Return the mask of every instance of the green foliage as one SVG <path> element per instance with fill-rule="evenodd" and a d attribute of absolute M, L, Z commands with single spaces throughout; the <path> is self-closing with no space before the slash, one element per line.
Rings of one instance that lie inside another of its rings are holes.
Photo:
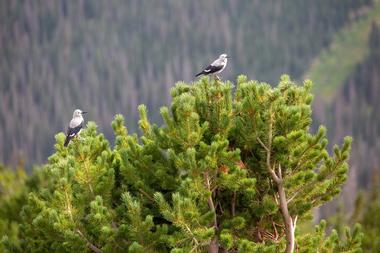
<path fill-rule="evenodd" d="M 300 242 L 298 246 L 300 250 L 299 252 L 307 253 L 308 252 L 315 252 L 326 253 L 330 252 L 349 253 L 358 253 L 362 252 L 361 247 L 361 243 L 363 236 L 360 225 L 357 224 L 354 228 L 352 233 L 348 227 L 345 228 L 344 239 L 340 238 L 336 230 L 332 230 L 332 232 L 327 237 L 325 234 L 326 227 L 326 223 L 323 219 L 320 224 L 315 227 L 316 232 L 310 235 L 300 236 L 299 241 Z"/>
<path fill-rule="evenodd" d="M 346 80 L 353 72 L 358 64 L 364 61 L 368 55 L 372 55 L 372 51 L 368 45 L 371 28 L 373 22 L 379 22 L 380 12 L 380 4 L 378 1 L 374 1 L 374 8 L 369 11 L 366 15 L 354 23 L 348 25 L 342 29 L 338 33 L 334 35 L 331 45 L 327 48 L 323 50 L 321 54 L 312 62 L 312 65 L 305 76 L 313 80 L 315 84 L 315 91 L 322 96 L 319 97 L 326 102 L 329 103 L 333 100 L 335 94 L 339 91 L 339 87 L 343 85 Z"/>
<path fill-rule="evenodd" d="M 233 83 L 210 80 L 206 77 L 193 84 L 179 83 L 171 90 L 172 106 L 160 108 L 164 124 L 160 126 L 150 123 L 145 106 L 139 106 L 141 136 L 129 135 L 121 115 L 117 115 L 112 124 L 115 135 L 115 144 L 112 149 L 102 134 L 98 134 L 94 122 L 89 122 L 78 138 L 74 139 L 67 148 L 63 148 L 64 134 L 56 134 L 56 150 L 42 170 L 48 181 L 30 193 L 21 212 L 20 239 L 21 243 L 17 245 L 6 239 L 4 244 L 10 249 L 14 245 L 18 252 L 124 252 L 187 252 L 205 252 L 215 243 L 222 250 L 245 252 L 277 252 L 285 250 L 284 223 L 279 207 L 279 196 L 268 169 L 268 154 L 277 174 L 282 176 L 290 214 L 302 220 L 309 219 L 312 208 L 322 205 L 338 194 L 347 176 L 347 162 L 351 140 L 347 137 L 341 147 L 335 146 L 333 156 L 327 153 L 326 129 L 322 127 L 314 134 L 310 133 L 312 96 L 310 92 L 311 82 L 306 80 L 301 87 L 292 82 L 288 76 L 282 76 L 279 86 L 272 88 L 267 84 L 249 80 L 244 76 L 239 76 L 235 90 Z M 318 246 L 324 249 L 347 251 L 350 246 L 352 250 L 360 247 L 360 229 L 356 228 L 352 234 L 346 232 L 346 240 L 341 242 L 335 232 L 326 238 L 323 225 L 315 234 L 297 237 L 297 246 L 306 253 Z"/>
<path fill-rule="evenodd" d="M 6 249 L 11 252 L 16 252 L 20 250 L 21 244 L 20 237 L 22 233 L 22 228 L 20 228 L 20 224 L 22 221 L 20 213 L 27 200 L 28 193 L 38 190 L 37 187 L 44 185 L 45 180 L 39 168 L 35 168 L 33 176 L 29 177 L 26 174 L 23 168 L 19 167 L 14 171 L 1 165 L 0 166 L 0 243 L 0 252 L 4 252 Z"/>
<path fill-rule="evenodd" d="M 372 187 L 365 195 L 362 191 L 357 195 L 355 203 L 355 207 L 352 214 L 347 215 L 347 212 L 343 206 L 338 206 L 337 211 L 335 215 L 329 218 L 330 222 L 329 223 L 333 226 L 335 230 L 340 231 L 345 231 L 344 224 L 348 224 L 350 225 L 354 223 L 360 222 L 364 234 L 362 242 L 363 253 L 364 252 L 372 253 L 379 252 L 380 248 L 380 241 L 379 237 L 380 231 L 380 199 L 378 187 L 379 187 L 379 181 L 378 174 L 375 174 Z"/>
<path fill-rule="evenodd" d="M 380 120 L 380 114 L 376 113 L 380 110 L 380 103 L 376 96 L 379 78 L 380 60 L 380 54 L 378 53 L 380 48 L 380 26 L 379 22 L 380 12 L 380 2 L 378 1 L 377 8 L 372 11 L 372 16 L 358 22 L 365 22 L 366 27 L 362 28 L 355 25 L 351 26 L 358 32 L 363 35 L 362 42 L 368 52 L 363 60 L 354 66 L 352 72 L 346 72 L 342 80 L 335 84 L 331 79 L 340 72 L 337 68 L 340 68 L 346 64 L 345 62 L 354 59 L 350 54 L 356 54 L 355 50 L 361 50 L 360 47 L 353 48 L 343 45 L 338 45 L 342 52 L 342 56 L 338 58 L 339 64 L 327 65 L 323 65 L 325 69 L 321 71 L 323 77 L 316 74 L 314 81 L 317 82 L 316 94 L 319 94 L 314 105 L 316 109 L 314 120 L 317 122 L 324 122 L 329 130 L 329 139 L 345 134 L 350 133 L 355 141 L 352 147 L 351 164 L 354 169 L 351 173 L 352 177 L 345 188 L 347 192 L 343 195 L 345 203 L 352 203 L 349 197 L 355 195 L 356 188 L 367 188 L 376 172 L 379 167 L 379 156 L 377 155 L 380 151 L 376 144 L 376 140 L 378 140 L 380 132 L 375 130 Z M 350 40 L 350 36 L 348 33 L 344 38 L 349 41 L 355 41 L 354 39 Z M 327 82 L 320 83 L 321 78 L 326 78 Z M 335 89 L 337 92 L 328 91 L 329 88 Z M 327 98 L 329 103 L 324 103 Z M 377 22 L 371 22 L 371 20 L 377 20 Z M 341 87 L 336 90 L 337 85 Z M 322 87 L 324 91 L 320 90 Z M 364 44 L 368 41 L 367 45 Z"/>
<path fill-rule="evenodd" d="M 363 248 L 365 252 L 372 252 L 374 253 L 380 251 L 380 240 L 379 236 L 380 232 L 380 198 L 378 197 L 374 199 L 369 199 L 368 205 L 363 213 L 363 217 L 361 221 L 365 235 L 363 242 Z"/>
<path fill-rule="evenodd" d="M 26 193 L 24 184 L 26 179 L 26 175 L 24 171 L 20 169 L 13 173 L 13 172 L 0 165 L 0 232 L 0 241 L 2 236 L 4 236 L 4 242 L 7 240 L 10 247 L 11 242 L 13 243 L 12 247 L 19 248 L 19 243 L 17 238 L 19 233 L 19 228 L 18 224 L 20 221 L 18 214 L 20 211 L 22 206 L 25 201 Z M 3 252 L 4 249 L 0 243 L 0 252 Z"/>

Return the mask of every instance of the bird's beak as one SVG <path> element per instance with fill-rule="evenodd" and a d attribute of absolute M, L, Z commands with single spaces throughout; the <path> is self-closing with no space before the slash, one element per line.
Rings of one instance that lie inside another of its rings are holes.
<path fill-rule="evenodd" d="M 230 56 L 226 56 L 226 58 L 230 58 Z"/>
<path fill-rule="evenodd" d="M 86 111 L 82 111 L 82 114 L 86 114 L 87 112 Z"/>

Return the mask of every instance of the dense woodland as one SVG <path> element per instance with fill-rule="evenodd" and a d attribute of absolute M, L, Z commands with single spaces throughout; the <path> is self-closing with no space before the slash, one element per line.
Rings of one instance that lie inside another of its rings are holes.
<path fill-rule="evenodd" d="M 313 91 L 313 121 L 311 125 L 309 84 L 295 86 L 285 75 L 277 88 L 236 76 L 241 73 L 275 87 L 281 74 L 288 73 L 297 80 L 302 79 L 322 57 L 334 65 L 345 64 L 347 59 L 329 55 L 333 47 L 340 47 L 340 56 L 344 55 L 344 48 L 336 40 L 356 41 L 359 34 L 339 33 L 377 13 L 380 2 L 375 0 L 319 1 L 306 0 L 272 1 L 156 1 L 149 3 L 145 1 L 40 1 L 13 0 L 0 2 L 0 163 L 9 164 L 13 171 L 0 165 L 0 240 L 0 251 L 23 252 L 27 249 L 59 251 L 112 252 L 127 248 L 132 252 L 166 251 L 180 252 L 195 248 L 201 253 L 210 242 L 219 239 L 221 250 L 232 252 L 282 251 L 287 247 L 286 222 L 274 191 L 279 189 L 269 170 L 265 170 L 265 154 L 270 135 L 266 131 L 271 120 L 266 96 L 279 99 L 274 115 L 279 118 L 274 134 L 288 139 L 275 139 L 273 161 L 290 167 L 283 169 L 286 193 L 294 196 L 289 205 L 291 218 L 300 217 L 295 246 L 301 252 L 325 251 L 346 252 L 378 252 L 380 245 L 378 236 L 380 206 L 379 181 L 380 124 L 378 96 L 380 92 L 380 18 L 374 18 L 362 40 L 367 42 L 363 55 L 359 62 L 337 74 L 339 83 L 318 83 Z M 214 87 L 205 80 L 195 82 L 194 74 L 224 51 L 232 57 L 221 79 L 233 81 Z M 87 110 L 86 121 L 92 121 L 83 135 L 89 138 L 82 143 L 75 140 L 67 150 L 62 148 L 63 134 L 75 108 Z M 198 168 L 214 175 L 211 181 L 215 188 L 200 189 Z M 317 139 L 321 141 L 305 161 L 296 149 Z M 214 217 L 207 211 L 209 205 L 192 206 L 192 202 L 204 201 L 209 191 L 216 204 Z M 327 218 L 328 228 L 323 221 L 315 229 L 311 228 L 311 208 L 325 204 L 314 219 Z M 347 138 L 341 149 L 332 147 L 347 135 L 353 136 L 348 171 L 347 165 L 350 142 Z M 215 110 L 204 110 L 205 94 L 207 99 L 214 99 Z M 190 226 L 196 233 L 192 240 L 184 229 L 183 224 Z M 25 175 L 24 167 L 30 172 L 33 164 L 43 164 L 29 176 Z M 339 201 L 325 205 L 343 189 Z M 244 109 L 247 105 L 261 112 L 256 115 Z M 225 117 L 232 107 L 241 114 Z M 222 226 L 209 226 L 212 216 Z M 293 164 L 297 161 L 305 164 L 303 171 Z M 181 207 L 192 211 L 181 216 Z M 305 184 L 301 196 L 296 188 Z M 335 161 L 338 165 L 332 170 L 327 169 Z M 244 131 L 237 130 L 245 119 Z M 302 138 L 290 130 L 302 131 Z M 190 218 L 201 222 L 194 227 Z M 326 125 L 328 130 L 325 137 L 325 130 L 318 125 Z M 158 108 L 171 104 L 170 110 Z M 116 242 L 123 238 L 121 249 Z M 246 199 L 254 204 L 245 206 Z M 321 89 L 321 85 L 334 88 Z M 177 218 L 185 219 L 182 225 Z"/>
<path fill-rule="evenodd" d="M 364 62 L 358 65 L 346 81 L 335 98 L 332 107 L 335 117 L 330 118 L 329 125 L 335 126 L 331 135 L 338 139 L 340 135 L 349 133 L 354 136 L 355 140 L 356 152 L 354 153 L 353 166 L 360 168 L 358 174 L 360 186 L 366 186 L 371 180 L 372 175 L 379 170 L 380 160 L 379 154 L 380 152 L 380 144 L 378 140 L 380 136 L 380 114 L 379 116 L 380 106 L 378 96 L 380 92 L 380 24 L 373 23 L 369 41 L 370 54 Z M 349 118 L 353 118 L 357 122 L 354 122 Z"/>
<path fill-rule="evenodd" d="M 328 45 L 332 37 L 341 27 L 356 20 L 371 4 L 371 0 L 323 1 L 308 0 L 274 1 L 237 1 L 233 0 L 217 1 L 156 1 L 152 2 L 133 0 L 127 2 L 115 0 L 111 1 L 31 1 L 15 0 L 0 2 L 0 161 L 13 164 L 22 159 L 29 166 L 46 161 L 46 157 L 51 154 L 55 133 L 65 131 L 73 110 L 79 108 L 89 111 L 87 119 L 96 121 L 107 137 L 113 136 L 109 123 L 117 112 L 126 115 L 127 124 L 133 132 L 137 130 L 137 105 L 143 103 L 151 110 L 170 103 L 169 90 L 177 80 L 192 81 L 194 74 L 222 52 L 226 52 L 232 57 L 228 67 L 223 75 L 224 79 L 235 79 L 238 74 L 244 73 L 253 78 L 275 84 L 282 73 L 289 73 L 295 78 L 300 78 L 319 51 Z M 152 119 L 159 123 L 158 113 L 152 113 Z"/>
<path fill-rule="evenodd" d="M 351 135 L 354 139 L 351 163 L 350 178 L 346 188 L 345 195 L 346 205 L 352 206 L 353 202 L 352 193 L 361 188 L 369 189 L 372 187 L 379 187 L 379 181 L 374 186 L 373 177 L 379 173 L 380 159 L 379 161 L 380 145 L 378 140 L 380 137 L 380 116 L 379 118 L 380 105 L 378 97 L 380 93 L 380 23 L 372 23 L 368 41 L 369 53 L 363 62 L 357 65 L 333 97 L 332 102 L 325 104 L 321 102 L 317 103 L 321 112 L 316 118 L 316 122 L 324 122 L 330 129 L 329 135 L 332 140 L 336 141 L 346 135 Z"/>

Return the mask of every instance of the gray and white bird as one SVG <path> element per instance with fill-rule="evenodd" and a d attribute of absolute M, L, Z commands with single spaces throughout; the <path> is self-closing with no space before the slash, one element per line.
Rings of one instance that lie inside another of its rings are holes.
<path fill-rule="evenodd" d="M 219 77 L 215 74 L 217 74 L 223 71 L 225 68 L 226 67 L 229 56 L 226 55 L 228 54 L 221 54 L 218 59 L 217 59 L 209 65 L 203 70 L 200 73 L 196 74 L 196 77 L 201 75 L 205 75 L 214 74 L 217 79 L 219 79 Z"/>
<path fill-rule="evenodd" d="M 71 139 L 78 135 L 82 128 L 83 128 L 84 122 L 83 114 L 88 113 L 78 109 L 76 109 L 73 114 L 73 117 L 69 124 L 68 130 L 67 131 L 66 138 L 64 144 L 65 148 L 68 145 Z"/>

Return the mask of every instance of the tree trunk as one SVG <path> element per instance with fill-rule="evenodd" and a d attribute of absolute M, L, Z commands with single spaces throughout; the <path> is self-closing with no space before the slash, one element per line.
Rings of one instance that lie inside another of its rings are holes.
<path fill-rule="evenodd" d="M 279 197 L 280 208 L 283 218 L 285 225 L 285 232 L 287 244 L 286 245 L 285 253 L 293 253 L 295 244 L 295 236 L 294 234 L 296 225 L 297 217 L 293 220 L 289 213 L 285 191 L 283 184 L 283 178 L 282 173 L 281 164 L 278 164 L 278 169 L 276 174 L 275 165 L 272 165 L 271 158 L 272 141 L 273 135 L 272 137 L 273 131 L 273 122 L 274 122 L 272 110 L 272 104 L 269 107 L 269 118 L 268 139 L 268 143 L 266 146 L 258 137 L 257 139 L 261 146 L 265 149 L 267 154 L 266 157 L 266 161 L 267 169 L 272 179 L 276 184 Z"/>
<path fill-rule="evenodd" d="M 211 241 L 208 248 L 208 252 L 211 253 L 218 253 L 219 250 L 218 241 L 217 237 L 215 236 Z"/>
<path fill-rule="evenodd" d="M 207 188 L 211 193 L 211 194 L 208 199 L 208 204 L 211 212 L 212 211 L 214 214 L 214 222 L 213 226 L 216 231 L 218 229 L 217 216 L 214 203 L 212 197 L 213 194 L 212 193 L 210 185 L 210 181 L 209 177 L 208 172 L 205 172 L 204 176 L 205 178 L 205 183 Z M 216 235 L 215 235 L 211 241 L 208 248 L 208 252 L 211 253 L 218 253 L 219 249 L 218 243 L 218 239 Z"/>
<path fill-rule="evenodd" d="M 293 220 L 289 213 L 287 203 L 284 187 L 283 188 L 282 178 L 281 181 L 277 183 L 279 197 L 280 207 L 283 218 L 285 225 L 285 232 L 287 244 L 286 245 L 285 253 L 291 253 L 294 251 L 295 241 L 295 235 L 294 235 L 297 218 L 297 217 Z"/>

